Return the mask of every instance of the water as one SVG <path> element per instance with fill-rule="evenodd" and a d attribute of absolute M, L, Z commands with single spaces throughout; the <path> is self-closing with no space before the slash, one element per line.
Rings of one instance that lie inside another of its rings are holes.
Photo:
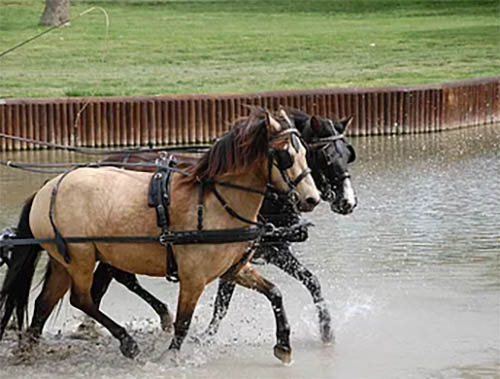
<path fill-rule="evenodd" d="M 11 353 L 17 339 L 11 331 L 0 344 L 0 377 L 68 377 L 233 378 L 500 378 L 500 125 L 434 134 L 353 139 L 358 158 L 351 170 L 360 203 L 354 214 L 347 216 L 333 215 L 324 203 L 309 217 L 316 225 L 307 244 L 296 245 L 297 256 L 319 277 L 334 319 L 336 342 L 333 346 L 322 346 L 317 329 L 315 312 L 308 293 L 300 284 L 272 267 L 260 267 L 261 272 L 282 289 L 292 331 L 293 364 L 285 367 L 273 357 L 274 321 L 269 304 L 263 296 L 244 289 L 237 289 L 228 315 L 213 343 L 200 345 L 188 340 L 177 358 L 164 353 L 171 337 L 159 330 L 159 321 L 147 305 L 118 285 L 113 285 L 103 301 L 103 310 L 130 330 L 139 343 L 142 353 L 137 363 L 121 357 L 117 342 L 104 331 L 94 340 L 69 339 L 82 317 L 65 301 L 60 309 L 58 318 L 50 320 L 43 340 L 35 355 L 20 362 Z M 43 183 L 45 176 L 0 167 L 0 228 L 15 224 L 22 201 Z M 72 161 L 80 158 L 66 153 L 45 151 L 0 154 L 0 159 L 32 161 Z M 203 330 L 211 315 L 215 285 L 210 285 L 200 301 L 190 332 L 194 336 Z M 177 287 L 161 279 L 141 278 L 141 282 L 175 309 Z"/>

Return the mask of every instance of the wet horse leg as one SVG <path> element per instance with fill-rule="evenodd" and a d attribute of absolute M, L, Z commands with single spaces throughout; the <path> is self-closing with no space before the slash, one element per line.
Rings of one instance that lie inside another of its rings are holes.
<path fill-rule="evenodd" d="M 120 341 L 120 349 L 124 356 L 130 358 L 134 358 L 139 352 L 138 346 L 131 336 L 127 333 L 125 329 L 116 323 L 98 309 L 96 305 L 93 302 L 90 293 L 90 288 L 84 286 L 80 280 L 73 280 L 73 283 L 71 291 L 70 303 L 74 306 L 87 314 L 109 330 L 112 335 Z"/>
<path fill-rule="evenodd" d="M 71 284 L 71 279 L 65 268 L 56 261 L 52 259 L 50 259 L 45 276 L 45 278 L 42 290 L 35 302 L 35 307 L 31 323 L 28 329 L 28 338 L 32 341 L 36 341 L 40 336 L 44 326 L 48 318 L 55 306 L 68 290 Z"/>
<path fill-rule="evenodd" d="M 99 310 L 97 305 L 94 302 L 91 295 L 91 289 L 95 263 L 96 249 L 92 246 L 81 246 L 74 247 L 70 254 L 73 257 L 67 269 L 72 279 L 71 288 L 70 303 L 74 306 L 93 318 L 107 329 L 116 338 L 120 341 L 120 349 L 123 355 L 129 358 L 134 358 L 139 352 L 137 344 L 124 328 L 120 326 Z"/>
<path fill-rule="evenodd" d="M 169 350 L 179 350 L 187 334 L 192 318 L 197 302 L 205 287 L 204 283 L 200 283 L 193 281 L 184 282 L 181 280 L 179 288 L 178 304 L 177 309 L 176 319 L 174 324 L 175 332 L 174 338 L 173 338 L 169 347 Z"/>
<path fill-rule="evenodd" d="M 290 327 L 285 312 L 281 293 L 277 287 L 272 283 L 264 278 L 248 264 L 238 272 L 234 279 L 236 283 L 245 287 L 256 290 L 266 296 L 271 303 L 276 322 L 276 331 L 277 343 L 274 348 L 274 355 L 284 363 L 291 363 L 291 350 L 289 338 L 290 334 Z"/>
<path fill-rule="evenodd" d="M 91 295 L 94 302 L 100 308 L 100 304 L 105 293 L 106 293 L 113 278 L 112 266 L 101 262 L 97 268 L 94 272 L 93 281 L 91 289 Z"/>
<path fill-rule="evenodd" d="M 317 277 L 302 264 L 293 254 L 288 246 L 283 246 L 274 254 L 269 256 L 269 262 L 301 282 L 309 291 L 312 297 L 318 313 L 321 338 L 324 343 L 332 343 L 334 340 L 334 335 L 331 326 L 331 315 L 322 295 L 320 282 Z"/>
<path fill-rule="evenodd" d="M 207 336 L 214 336 L 218 332 L 222 319 L 226 316 L 233 293 L 236 285 L 229 281 L 223 279 L 219 279 L 218 289 L 214 305 L 214 309 L 212 318 L 204 334 Z"/>
<path fill-rule="evenodd" d="M 172 316 L 168 309 L 167 305 L 162 302 L 142 287 L 134 274 L 128 273 L 101 262 L 94 273 L 94 278 L 91 291 L 94 302 L 98 307 L 113 278 L 143 299 L 150 305 L 159 316 L 162 329 L 168 332 L 171 332 L 173 328 L 173 323 Z"/>

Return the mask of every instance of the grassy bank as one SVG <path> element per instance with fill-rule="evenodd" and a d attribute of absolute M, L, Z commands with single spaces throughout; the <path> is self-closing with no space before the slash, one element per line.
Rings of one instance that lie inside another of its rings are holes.
<path fill-rule="evenodd" d="M 176 1 L 118 0 L 98 1 L 71 0 L 72 18 L 92 6 L 102 6 L 110 16 L 109 32 L 107 36 L 102 12 L 95 11 L 75 21 L 71 25 L 52 32 L 0 59 L 0 98 L 13 97 L 162 94 L 177 93 L 242 92 L 307 88 L 427 84 L 500 74 L 500 2 L 496 0 L 348 0 Z M 4 50 L 45 29 L 37 25 L 44 5 L 44 0 L 0 0 L 0 50 Z"/>

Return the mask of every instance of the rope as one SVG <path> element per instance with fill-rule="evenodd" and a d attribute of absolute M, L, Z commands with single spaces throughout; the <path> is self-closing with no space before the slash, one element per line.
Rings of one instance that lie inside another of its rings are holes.
<path fill-rule="evenodd" d="M 0 53 L 0 58 L 14 51 L 30 42 L 31 42 L 52 31 L 59 28 L 72 21 L 74 21 L 97 9 L 101 11 L 105 14 L 106 22 L 106 38 L 107 38 L 109 26 L 109 17 L 107 13 L 103 8 L 99 7 L 93 7 L 84 11 L 75 17 L 71 19 L 66 20 L 57 25 L 51 27 L 36 35 L 31 37 Z"/>

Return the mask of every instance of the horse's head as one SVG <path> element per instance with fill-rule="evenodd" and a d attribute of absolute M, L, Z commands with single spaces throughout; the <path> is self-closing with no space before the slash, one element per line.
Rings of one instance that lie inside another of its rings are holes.
<path fill-rule="evenodd" d="M 269 111 L 254 106 L 249 116 L 237 120 L 230 131 L 216 140 L 212 147 L 203 155 L 191 171 L 188 181 L 196 182 L 211 181 L 232 175 L 247 177 L 253 168 L 259 172 L 256 177 L 267 181 L 267 187 L 283 196 L 287 196 L 304 212 L 310 211 L 320 202 L 320 196 L 313 179 L 307 161 L 307 151 L 299 132 L 283 110 L 276 118 Z M 260 172 L 264 166 L 267 168 L 265 174 Z"/>
<path fill-rule="evenodd" d="M 315 116 L 311 116 L 304 125 L 302 132 L 303 137 L 310 147 L 308 154 L 308 161 L 311 167 L 314 180 L 321 193 L 321 198 L 330 203 L 331 210 L 340 214 L 348 214 L 352 212 L 357 205 L 357 201 L 348 170 L 348 164 L 354 161 L 356 156 L 354 148 L 344 140 L 344 135 L 345 131 L 352 121 L 352 117 L 336 121 Z"/>
<path fill-rule="evenodd" d="M 299 210 L 306 212 L 313 210 L 320 200 L 320 196 L 312 177 L 310 168 L 308 167 L 307 156 L 307 150 L 300 133 L 295 127 L 293 123 L 284 110 L 281 110 L 279 116 L 275 118 L 268 112 L 265 113 L 268 136 L 269 149 L 268 178 L 274 188 L 281 192 L 287 193 L 297 205 Z"/>

